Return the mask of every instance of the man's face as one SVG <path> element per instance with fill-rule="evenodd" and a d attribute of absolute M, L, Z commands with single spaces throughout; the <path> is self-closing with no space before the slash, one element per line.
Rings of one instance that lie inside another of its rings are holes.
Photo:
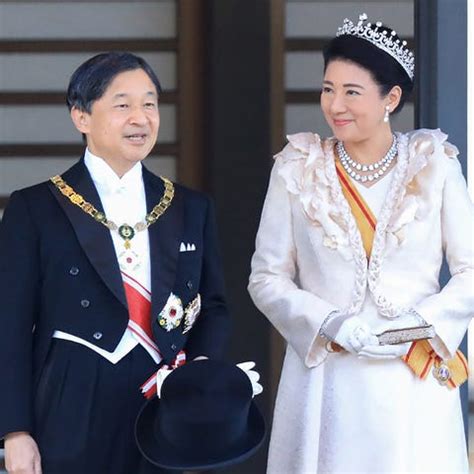
<path fill-rule="evenodd" d="M 144 70 L 137 69 L 118 74 L 110 84 L 101 98 L 93 102 L 90 114 L 73 108 L 71 114 L 74 122 L 79 131 L 86 134 L 88 148 L 94 154 L 104 159 L 120 177 L 132 167 L 135 163 L 146 158 L 156 143 L 160 121 L 158 106 L 158 94 L 155 86 Z"/>

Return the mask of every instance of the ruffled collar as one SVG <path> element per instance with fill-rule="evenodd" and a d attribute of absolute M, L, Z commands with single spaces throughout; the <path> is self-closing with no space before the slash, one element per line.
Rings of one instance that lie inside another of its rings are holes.
<path fill-rule="evenodd" d="M 370 260 L 368 264 L 360 233 L 347 201 L 344 197 L 336 172 L 334 150 L 335 141 L 333 137 L 323 140 L 315 133 L 301 133 L 288 136 L 288 144 L 276 157 L 279 175 L 284 179 L 288 191 L 298 197 L 306 217 L 311 225 L 322 227 L 324 233 L 323 245 L 338 251 L 346 260 L 354 260 L 356 268 L 356 277 L 350 304 L 345 310 L 349 314 L 356 314 L 362 306 L 367 284 L 381 313 L 384 317 L 393 318 L 399 316 L 399 309 L 386 299 L 380 291 L 379 278 L 387 244 L 401 245 L 404 239 L 403 227 L 414 219 L 421 207 L 429 186 L 416 185 L 417 178 L 433 156 L 441 153 L 451 157 L 457 155 L 457 149 L 446 141 L 447 136 L 439 130 L 421 129 L 407 134 L 397 133 L 398 143 L 398 157 L 390 187 L 378 218 Z"/>

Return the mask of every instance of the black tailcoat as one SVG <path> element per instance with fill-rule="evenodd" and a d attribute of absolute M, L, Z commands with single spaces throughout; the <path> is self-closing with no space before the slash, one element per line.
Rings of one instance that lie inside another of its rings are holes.
<path fill-rule="evenodd" d="M 12 431 L 34 431 L 33 409 L 37 386 L 55 329 L 61 330 L 86 340 L 108 351 L 113 351 L 122 337 L 128 323 L 128 310 L 121 276 L 109 230 L 74 205 L 48 181 L 13 193 L 4 214 L 0 229 L 0 438 Z M 153 334 L 165 362 L 171 362 L 181 349 L 186 349 L 188 360 L 200 355 L 216 357 L 223 351 L 229 327 L 228 311 L 226 307 L 213 208 L 208 197 L 175 184 L 175 195 L 171 205 L 158 221 L 149 227 L 151 270 Z M 156 321 L 171 292 L 180 297 L 184 306 L 200 293 L 202 304 L 201 314 L 190 331 L 183 334 L 182 325 L 167 333 Z M 98 209 L 102 210 L 99 197 L 85 164 L 82 160 L 62 175 L 65 181 Z M 143 167 L 143 175 L 148 212 L 160 201 L 164 191 L 163 181 Z M 181 242 L 195 244 L 196 252 L 180 252 Z"/>

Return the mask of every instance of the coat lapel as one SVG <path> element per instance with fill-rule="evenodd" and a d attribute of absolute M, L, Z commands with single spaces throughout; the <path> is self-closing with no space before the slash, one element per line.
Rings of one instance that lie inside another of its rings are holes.
<path fill-rule="evenodd" d="M 79 242 L 91 263 L 106 285 L 123 304 L 127 306 L 123 283 L 110 232 L 105 226 L 97 222 L 93 218 L 71 202 L 57 190 L 54 184 L 49 182 L 50 189 L 70 221 L 73 227 Z M 99 196 L 83 160 L 75 165 L 62 175 L 63 179 L 79 194 L 87 201 L 94 205 L 97 209 L 103 212 L 103 208 Z"/>
<path fill-rule="evenodd" d="M 163 215 L 153 224 L 149 228 L 151 274 L 152 300 L 152 318 L 156 319 L 165 305 L 170 294 L 173 290 L 176 278 L 176 272 L 179 255 L 179 245 L 181 240 L 183 227 L 183 206 L 182 195 L 175 190 L 175 195 L 169 207 Z M 164 184 L 162 180 L 143 167 L 143 175 L 147 204 L 147 212 L 150 212 L 163 196 L 164 190 Z"/>

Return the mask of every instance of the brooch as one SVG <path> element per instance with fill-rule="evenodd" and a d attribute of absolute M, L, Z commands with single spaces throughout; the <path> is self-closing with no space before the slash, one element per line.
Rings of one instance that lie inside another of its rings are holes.
<path fill-rule="evenodd" d="M 441 362 L 437 364 L 435 363 L 433 370 L 433 374 L 434 376 L 441 385 L 445 385 L 451 377 L 451 373 L 449 368 L 447 364 L 443 362 Z"/>

